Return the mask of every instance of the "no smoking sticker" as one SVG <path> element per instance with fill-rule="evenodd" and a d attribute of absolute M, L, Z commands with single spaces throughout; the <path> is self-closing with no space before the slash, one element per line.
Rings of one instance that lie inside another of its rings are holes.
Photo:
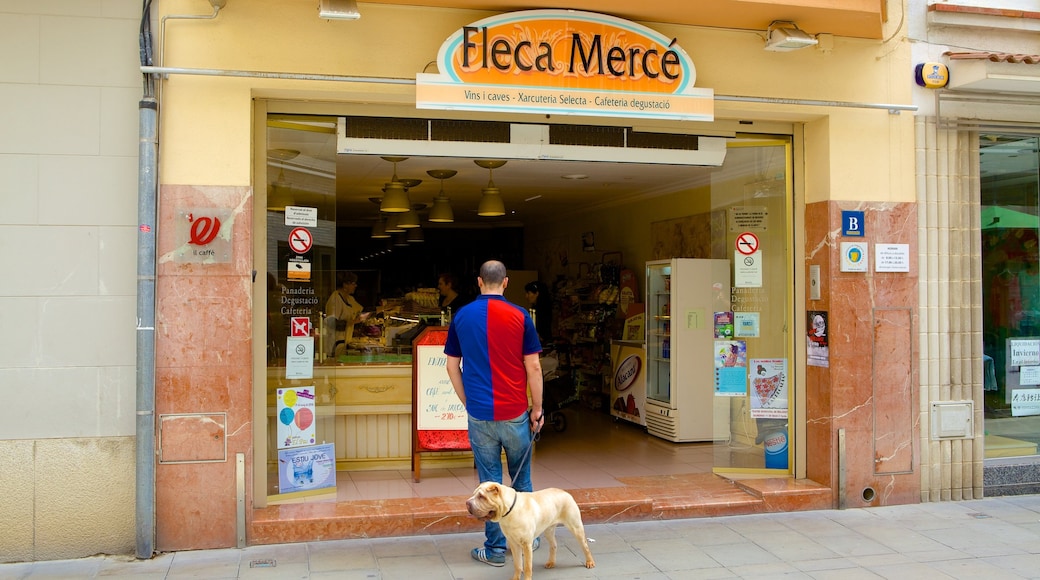
<path fill-rule="evenodd" d="M 298 254 L 304 254 L 310 251 L 313 244 L 313 237 L 309 230 L 303 227 L 295 227 L 290 233 L 288 239 L 289 246 L 292 251 Z"/>
<path fill-rule="evenodd" d="M 751 255 L 758 251 L 760 243 L 758 238 L 754 233 L 748 232 L 743 232 L 736 237 L 735 243 L 735 247 L 738 252 L 743 255 Z"/>

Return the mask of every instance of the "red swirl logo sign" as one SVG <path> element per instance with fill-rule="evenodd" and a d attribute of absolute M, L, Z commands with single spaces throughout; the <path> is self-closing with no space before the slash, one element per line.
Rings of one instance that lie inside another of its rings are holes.
<path fill-rule="evenodd" d="M 189 236 L 189 243 L 195 245 L 206 245 L 212 242 L 216 237 L 220 229 L 221 225 L 219 218 L 206 216 L 193 219 L 193 216 L 189 215 L 189 220 L 192 224 Z"/>

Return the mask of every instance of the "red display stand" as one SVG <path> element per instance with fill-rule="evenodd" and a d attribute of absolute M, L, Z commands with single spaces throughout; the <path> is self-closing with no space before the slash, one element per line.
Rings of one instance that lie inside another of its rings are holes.
<path fill-rule="evenodd" d="M 466 413 L 447 376 L 446 365 L 447 358 L 443 351 L 447 336 L 447 327 L 429 327 L 421 332 L 413 342 L 412 447 L 412 470 L 414 482 L 419 482 L 421 473 L 421 458 L 423 453 L 442 452 L 453 452 L 470 450 L 466 426 Z"/>

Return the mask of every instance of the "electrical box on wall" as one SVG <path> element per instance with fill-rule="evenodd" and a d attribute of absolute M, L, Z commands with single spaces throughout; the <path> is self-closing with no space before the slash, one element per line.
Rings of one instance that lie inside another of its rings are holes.
<path fill-rule="evenodd" d="M 974 434 L 974 406 L 973 401 L 947 401 L 932 403 L 930 419 L 932 439 L 955 439 L 972 438 Z"/>

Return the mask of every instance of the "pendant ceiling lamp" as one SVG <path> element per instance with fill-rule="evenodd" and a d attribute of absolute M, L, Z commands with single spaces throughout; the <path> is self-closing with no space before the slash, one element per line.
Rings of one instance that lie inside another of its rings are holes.
<path fill-rule="evenodd" d="M 495 185 L 493 181 L 493 169 L 503 166 L 507 160 L 493 159 L 477 159 L 474 163 L 489 170 L 489 181 L 488 186 L 482 189 L 482 196 L 478 206 L 477 212 L 479 216 L 490 217 L 495 217 L 505 215 L 505 209 L 500 190 Z"/>
<path fill-rule="evenodd" d="M 386 213 L 402 213 L 411 210 L 411 205 L 405 184 L 397 178 L 396 169 L 396 164 L 409 158 L 405 157 L 398 157 L 384 156 L 383 159 L 392 163 L 394 167 L 393 174 L 391 181 L 386 183 L 383 188 L 384 193 L 380 207 L 380 211 Z"/>
<path fill-rule="evenodd" d="M 409 229 L 406 235 L 406 239 L 408 243 L 423 243 L 425 240 L 423 230 L 420 228 Z"/>
<path fill-rule="evenodd" d="M 387 218 L 384 231 L 389 234 L 398 233 L 403 233 L 406 229 L 399 227 L 398 222 L 401 214 L 392 214 Z"/>
<path fill-rule="evenodd" d="M 274 211 L 284 212 L 286 206 L 291 206 L 295 204 L 295 199 L 293 192 L 291 183 L 285 179 L 283 166 L 279 165 L 279 171 L 277 179 L 269 186 L 267 202 L 267 210 Z M 301 151 L 289 149 L 273 149 L 268 151 L 268 158 L 283 163 L 292 159 L 299 155 Z"/>
<path fill-rule="evenodd" d="M 385 221 L 381 218 L 377 218 L 373 225 L 371 235 L 370 237 L 373 239 L 386 239 L 390 238 L 390 234 L 385 232 Z"/>
<path fill-rule="evenodd" d="M 409 230 L 419 228 L 421 227 L 419 215 L 417 210 L 425 208 L 425 204 L 414 204 L 411 209 L 407 212 L 402 213 L 398 215 L 397 227 L 403 229 Z"/>
<path fill-rule="evenodd" d="M 441 181 L 439 194 L 434 199 L 428 218 L 428 221 L 436 223 L 450 223 L 454 221 L 453 210 L 450 203 L 450 199 L 444 194 L 443 184 L 444 180 L 452 177 L 457 174 L 457 170 L 445 169 L 434 169 L 426 171 L 430 176 Z"/>

